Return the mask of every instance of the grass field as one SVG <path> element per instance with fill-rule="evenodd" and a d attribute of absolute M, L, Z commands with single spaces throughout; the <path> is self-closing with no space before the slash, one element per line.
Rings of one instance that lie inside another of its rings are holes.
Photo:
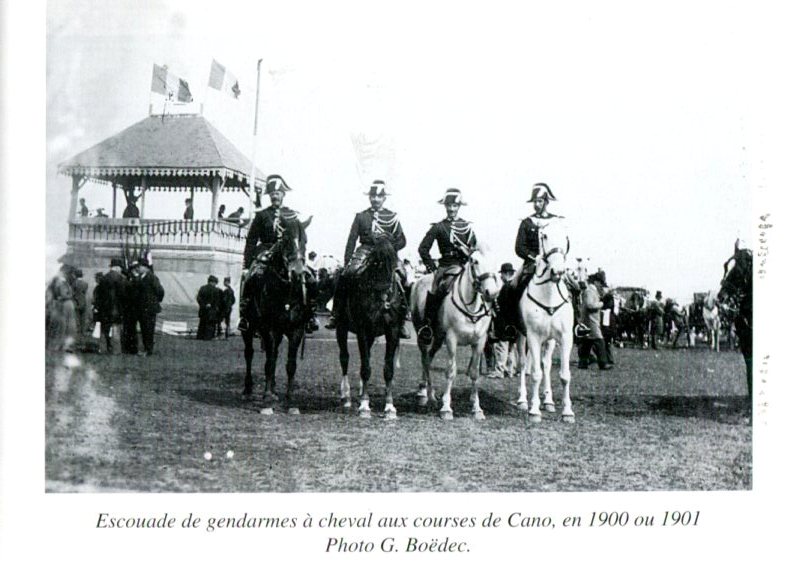
<path fill-rule="evenodd" d="M 80 366 L 65 367 L 62 354 L 46 354 L 46 478 L 48 491 L 238 492 L 373 491 L 547 491 L 712 490 L 751 489 L 752 474 L 752 438 L 741 354 L 733 352 L 712 353 L 706 348 L 652 351 L 626 348 L 616 351 L 617 365 L 612 371 L 580 370 L 572 363 L 572 394 L 577 423 L 563 424 L 559 415 L 546 415 L 541 424 L 531 424 L 511 403 L 517 396 L 517 379 L 481 381 L 481 404 L 488 419 L 477 422 L 470 417 L 469 379 L 459 376 L 453 393 L 454 421 L 442 421 L 435 410 L 420 411 L 414 394 L 420 377 L 418 351 L 414 345 L 404 345 L 396 377 L 395 402 L 400 417 L 395 421 L 383 421 L 382 346 L 373 350 L 372 418 L 365 420 L 339 409 L 339 368 L 336 344 L 323 330 L 307 341 L 306 358 L 298 366 L 300 416 L 289 416 L 279 408 L 273 416 L 259 415 L 263 354 L 255 353 L 256 393 L 252 402 L 241 401 L 244 370 L 243 345 L 240 338 L 207 342 L 157 335 L 157 354 L 152 358 L 79 354 Z M 441 350 L 432 369 L 438 391 L 443 391 L 446 356 Z M 358 359 L 355 344 L 351 344 L 351 381 L 357 397 Z M 553 370 L 553 392 L 560 394 L 557 366 Z M 286 379 L 280 362 L 277 387 L 283 390 Z M 465 363 L 469 352 L 460 352 Z"/>

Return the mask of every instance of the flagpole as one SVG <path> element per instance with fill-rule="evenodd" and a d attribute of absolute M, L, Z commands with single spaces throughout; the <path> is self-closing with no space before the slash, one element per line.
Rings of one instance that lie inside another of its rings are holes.
<path fill-rule="evenodd" d="M 255 102 L 253 134 L 253 140 L 251 158 L 250 187 L 249 197 L 250 201 L 250 218 L 253 218 L 255 214 L 255 200 L 256 196 L 255 183 L 256 157 L 257 145 L 258 123 L 260 82 L 262 58 L 257 61 L 257 80 Z"/>

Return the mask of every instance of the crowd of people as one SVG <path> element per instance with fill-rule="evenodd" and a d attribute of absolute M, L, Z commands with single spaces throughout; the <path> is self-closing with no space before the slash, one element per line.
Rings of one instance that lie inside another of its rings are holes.
<path fill-rule="evenodd" d="M 69 352 L 94 349 L 99 352 L 133 354 L 151 356 L 154 352 L 154 335 L 157 316 L 160 312 L 165 292 L 148 259 L 142 257 L 126 265 L 122 259 L 116 258 L 111 260 L 108 272 L 95 274 L 95 283 L 90 304 L 87 298 L 88 285 L 80 269 L 67 264 L 62 265 L 58 273 L 49 283 L 46 290 L 46 345 L 48 349 Z M 143 343 L 140 351 L 140 337 Z"/>
<path fill-rule="evenodd" d="M 236 301 L 235 292 L 231 285 L 231 277 L 225 277 L 223 281 L 223 289 L 218 288 L 218 278 L 210 274 L 206 284 L 199 289 L 196 298 L 199 308 L 198 314 L 199 322 L 197 333 L 197 340 L 211 340 L 224 336 L 225 339 L 229 337 L 231 312 Z"/>

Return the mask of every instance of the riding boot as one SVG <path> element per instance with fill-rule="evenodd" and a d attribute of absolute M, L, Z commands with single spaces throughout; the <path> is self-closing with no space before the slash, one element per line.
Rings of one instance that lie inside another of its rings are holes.
<path fill-rule="evenodd" d="M 246 316 L 246 312 L 248 304 L 248 299 L 242 296 L 239 300 L 239 313 L 240 317 L 237 328 L 241 332 L 247 332 L 249 328 L 249 324 Z"/>
<path fill-rule="evenodd" d="M 419 328 L 418 335 L 418 340 L 424 344 L 431 343 L 437 323 L 437 316 L 439 305 L 439 296 L 428 291 L 424 309 L 424 324 Z"/>
<path fill-rule="evenodd" d="M 337 280 L 334 293 L 331 314 L 328 323 L 324 326 L 328 330 L 335 330 L 337 327 L 337 322 L 344 310 L 344 288 L 343 277 L 341 273 Z"/>
<path fill-rule="evenodd" d="M 411 335 L 409 330 L 407 326 L 407 321 L 410 317 L 409 312 L 409 306 L 407 300 L 403 298 L 403 300 L 401 308 L 401 312 L 403 316 L 399 329 L 398 333 L 400 339 L 410 339 Z"/>

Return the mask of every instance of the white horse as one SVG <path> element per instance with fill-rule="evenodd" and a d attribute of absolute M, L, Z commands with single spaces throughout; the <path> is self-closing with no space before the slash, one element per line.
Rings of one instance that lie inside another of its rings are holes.
<path fill-rule="evenodd" d="M 422 381 L 419 387 L 419 405 L 424 406 L 435 403 L 436 399 L 430 376 L 430 367 L 434 357 L 445 341 L 449 359 L 449 366 L 446 372 L 447 385 L 442 397 L 440 416 L 444 419 L 454 419 L 451 404 L 451 389 L 457 373 L 456 355 L 458 346 L 472 346 L 472 355 L 467 371 L 472 383 L 471 404 L 474 418 L 481 420 L 485 417 L 479 403 L 477 380 L 480 374 L 479 366 L 491 320 L 491 306 L 500 291 L 500 282 L 495 268 L 491 266 L 482 250 L 476 249 L 470 253 L 468 260 L 452 285 L 450 294 L 444 298 L 438 311 L 438 326 L 434 332 L 432 342 L 427 345 L 419 344 L 422 363 Z M 430 274 L 424 276 L 415 283 L 411 292 L 411 310 L 415 324 L 422 321 L 427 294 L 432 286 L 434 276 Z"/>
<path fill-rule="evenodd" d="M 710 290 L 704 299 L 703 308 L 703 316 L 706 328 L 709 334 L 709 343 L 712 350 L 719 352 L 719 337 L 721 326 L 721 320 L 719 314 L 719 308 L 717 304 L 717 296 Z"/>
<path fill-rule="evenodd" d="M 520 390 L 517 404 L 520 409 L 527 409 L 531 421 L 540 422 L 541 418 L 539 386 L 544 378 L 544 388 L 541 396 L 546 411 L 555 411 L 550 381 L 553 351 L 557 340 L 561 347 L 561 362 L 560 377 L 563 385 L 562 406 L 562 420 L 571 423 L 575 421 L 570 398 L 571 377 L 569 364 L 573 343 L 574 314 L 571 297 L 564 279 L 569 242 L 566 230 L 561 222 L 556 220 L 548 223 L 540 229 L 540 254 L 536 261 L 535 273 L 518 304 L 521 317 L 527 333 L 518 339 L 519 361 L 527 363 L 520 370 Z M 531 376 L 531 393 L 530 404 L 527 396 L 526 376 L 529 372 Z M 526 360 L 526 343 L 528 352 Z"/>

